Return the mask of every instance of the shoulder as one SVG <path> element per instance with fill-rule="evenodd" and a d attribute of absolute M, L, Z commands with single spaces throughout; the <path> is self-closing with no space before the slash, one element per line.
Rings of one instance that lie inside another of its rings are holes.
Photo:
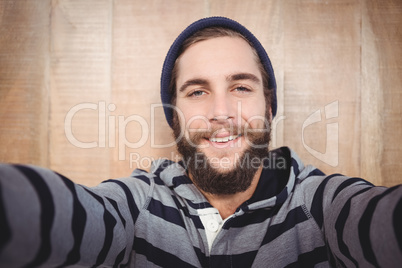
<path fill-rule="evenodd" d="M 167 194 L 170 194 L 170 190 L 168 186 L 162 181 L 158 174 L 153 173 L 140 169 L 135 169 L 129 177 L 125 177 L 121 178 L 106 180 L 99 185 L 91 189 L 108 193 L 114 196 L 121 196 L 124 198 L 133 198 L 135 202 L 141 204 L 145 204 L 149 198 L 151 198 L 157 192 L 167 192 Z"/>
<path fill-rule="evenodd" d="M 305 199 L 321 198 L 323 196 L 335 198 L 341 193 L 358 191 L 362 187 L 374 187 L 371 183 L 361 178 L 353 177 L 349 177 L 342 174 L 334 174 L 328 175 L 311 165 L 305 165 L 297 154 L 292 149 L 285 148 L 289 150 L 290 158 L 290 178 L 294 180 L 294 192 L 305 197 Z"/>

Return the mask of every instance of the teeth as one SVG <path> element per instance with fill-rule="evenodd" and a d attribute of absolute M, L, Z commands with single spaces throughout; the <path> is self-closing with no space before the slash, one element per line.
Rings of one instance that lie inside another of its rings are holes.
<path fill-rule="evenodd" d="M 234 136 L 230 136 L 219 138 L 210 138 L 210 141 L 213 142 L 227 142 L 235 139 L 240 136 L 238 135 Z"/>

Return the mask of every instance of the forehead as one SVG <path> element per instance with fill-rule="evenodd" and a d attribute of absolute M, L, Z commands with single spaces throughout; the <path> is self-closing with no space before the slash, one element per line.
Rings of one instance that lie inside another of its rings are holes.
<path fill-rule="evenodd" d="M 252 73 L 261 79 L 261 75 L 258 68 L 258 58 L 255 52 L 249 44 L 243 39 L 239 37 L 218 37 L 197 42 L 188 47 L 180 57 L 178 60 L 178 70 L 177 81 L 178 85 L 188 79 L 194 78 L 194 76 L 205 77 L 221 75 L 227 75 L 244 72 Z"/>

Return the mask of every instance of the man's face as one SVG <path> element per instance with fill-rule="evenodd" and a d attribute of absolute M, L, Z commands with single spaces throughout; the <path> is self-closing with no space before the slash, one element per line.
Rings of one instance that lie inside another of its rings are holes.
<path fill-rule="evenodd" d="M 247 152 L 254 149 L 266 152 L 269 135 L 266 128 L 267 120 L 270 116 L 267 111 L 261 74 L 256 61 L 256 56 L 247 42 L 237 37 L 218 37 L 193 44 L 182 54 L 178 62 L 178 73 L 176 81 L 177 96 L 176 103 L 180 128 L 186 140 L 185 145 L 196 147 L 191 153 L 198 152 L 205 156 L 214 172 L 228 174 L 238 168 L 240 158 Z M 180 152 L 180 141 L 178 145 Z"/>

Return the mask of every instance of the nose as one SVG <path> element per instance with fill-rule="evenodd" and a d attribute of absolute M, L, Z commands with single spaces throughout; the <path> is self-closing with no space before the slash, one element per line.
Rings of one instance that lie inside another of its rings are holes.
<path fill-rule="evenodd" d="M 212 101 L 208 117 L 210 121 L 214 122 L 223 123 L 227 123 L 228 120 L 232 120 L 235 118 L 236 112 L 236 104 L 231 100 L 230 96 L 227 96 L 230 94 L 215 94 L 212 100 Z"/>

